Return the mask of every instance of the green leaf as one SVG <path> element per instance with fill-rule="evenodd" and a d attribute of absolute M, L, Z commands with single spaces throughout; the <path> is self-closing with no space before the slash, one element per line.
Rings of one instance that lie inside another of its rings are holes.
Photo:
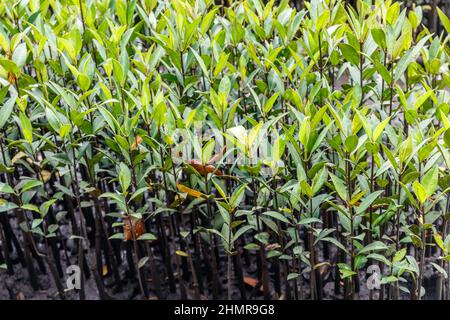
<path fill-rule="evenodd" d="M 444 136 L 444 141 L 448 148 L 449 146 L 450 148 L 450 128 L 449 128 L 445 131 Z"/>
<path fill-rule="evenodd" d="M 418 210 L 418 205 L 409 189 L 406 185 L 401 182 L 400 183 L 400 184 L 407 195 L 408 198 L 411 204 L 415 206 Z"/>
<path fill-rule="evenodd" d="M 145 233 L 141 235 L 137 240 L 142 240 L 153 241 L 157 239 L 157 238 L 154 234 L 150 233 Z"/>
<path fill-rule="evenodd" d="M 377 126 L 373 132 L 373 141 L 377 141 L 377 140 L 381 135 L 382 134 L 384 129 L 389 122 L 391 118 L 390 116 L 384 120 L 379 124 Z"/>
<path fill-rule="evenodd" d="M 345 252 L 348 253 L 348 251 L 343 244 L 339 242 L 336 238 L 328 237 L 326 237 L 321 240 L 323 241 L 331 242 L 332 243 Z"/>
<path fill-rule="evenodd" d="M 345 200 L 349 200 L 347 198 L 347 193 L 346 188 L 342 180 L 330 172 L 329 174 L 332 180 L 334 186 L 337 192 L 341 199 Z"/>
<path fill-rule="evenodd" d="M 123 69 L 121 65 L 117 60 L 114 59 L 112 60 L 114 73 L 115 80 L 116 80 L 120 87 L 123 87 L 125 82 L 125 77 Z"/>
<path fill-rule="evenodd" d="M 424 188 L 426 191 L 427 196 L 429 197 L 434 194 L 438 186 L 438 180 L 439 170 L 437 165 L 435 165 L 423 176 L 422 180 L 422 184 Z"/>
<path fill-rule="evenodd" d="M 359 139 L 357 135 L 351 135 L 346 138 L 344 144 L 347 152 L 351 152 L 355 150 L 358 144 Z"/>
<path fill-rule="evenodd" d="M 356 211 L 357 215 L 362 214 L 364 213 L 366 209 L 370 207 L 370 205 L 385 191 L 381 190 L 379 190 L 372 193 L 362 200 L 361 204 L 358 206 Z"/>
<path fill-rule="evenodd" d="M 124 205 L 125 205 L 125 198 L 121 195 L 116 193 L 112 193 L 106 192 L 108 193 L 103 193 L 100 197 L 100 198 L 104 198 L 104 197 L 108 198 L 112 198 L 113 199 L 118 203 Z"/>
<path fill-rule="evenodd" d="M 231 206 L 235 208 L 239 206 L 245 193 L 246 192 L 244 192 L 247 186 L 247 184 L 243 184 L 236 189 L 235 189 L 230 199 L 230 202 Z"/>
<path fill-rule="evenodd" d="M 303 146 L 306 148 L 308 147 L 309 139 L 311 131 L 310 123 L 309 118 L 304 118 L 300 126 L 299 133 L 299 139 Z"/>
<path fill-rule="evenodd" d="M 29 190 L 42 185 L 44 184 L 41 181 L 37 180 L 28 180 L 23 186 L 20 191 L 20 193 L 23 193 Z"/>
<path fill-rule="evenodd" d="M 230 225 L 230 207 L 224 202 L 217 201 L 219 212 L 224 222 L 224 224 L 229 225 Z M 226 233 L 225 238 L 229 237 L 228 236 L 228 233 Z"/>
<path fill-rule="evenodd" d="M 399 80 L 406 70 L 409 65 L 416 59 L 420 52 L 420 51 L 426 42 L 431 36 L 432 35 L 428 35 L 423 38 L 412 48 L 404 55 L 401 58 L 398 62 L 395 68 L 394 73 L 394 79 L 395 81 Z"/>
<path fill-rule="evenodd" d="M 109 126 L 112 131 L 115 132 L 120 126 L 116 119 L 110 111 L 103 107 L 99 107 L 98 110 L 99 111 L 103 118 Z"/>
<path fill-rule="evenodd" d="M 139 269 L 143 267 L 147 262 L 149 259 L 149 257 L 144 257 L 140 259 L 138 263 L 138 267 Z"/>
<path fill-rule="evenodd" d="M 207 78 L 209 78 L 208 70 L 207 69 L 203 59 L 192 47 L 191 50 L 199 65 L 202 71 L 204 76 Z"/>
<path fill-rule="evenodd" d="M 0 213 L 5 212 L 18 208 L 18 206 L 12 202 L 0 201 Z M 3 200 L 2 198 L 1 200 Z"/>
<path fill-rule="evenodd" d="M 398 170 L 398 165 L 396 160 L 391 152 L 388 147 L 386 147 L 383 143 L 382 146 L 383 150 L 391 165 L 395 170 Z"/>
<path fill-rule="evenodd" d="M 127 3 L 127 9 L 126 7 L 127 12 L 126 17 L 127 15 L 127 24 L 133 23 L 132 22 L 132 20 L 134 13 L 136 5 L 136 0 L 132 0 Z"/>
<path fill-rule="evenodd" d="M 202 34 L 206 34 L 206 33 L 209 29 L 211 25 L 214 20 L 216 11 L 217 11 L 217 8 L 215 8 L 211 10 L 204 16 L 200 25 L 200 29 Z"/>
<path fill-rule="evenodd" d="M 126 192 L 128 189 L 131 183 L 131 172 L 128 166 L 124 163 L 120 163 L 119 168 L 119 180 L 122 188 L 122 192 Z"/>
<path fill-rule="evenodd" d="M 372 60 L 373 63 L 376 69 L 386 83 L 391 83 L 391 75 L 388 69 L 382 64 L 380 62 L 376 60 Z"/>
<path fill-rule="evenodd" d="M 235 233 L 233 237 L 233 242 L 237 240 L 237 239 L 243 235 L 248 231 L 254 229 L 254 227 L 250 225 L 246 225 L 239 228 Z"/>
<path fill-rule="evenodd" d="M 27 56 L 27 50 L 26 43 L 20 43 L 15 49 L 12 56 L 12 59 L 16 64 L 18 68 L 22 68 L 25 64 Z"/>
<path fill-rule="evenodd" d="M 406 256 L 407 250 L 406 248 L 403 248 L 401 249 L 395 253 L 394 257 L 393 258 L 393 262 L 398 262 L 402 260 Z"/>
<path fill-rule="evenodd" d="M 56 232 L 56 230 L 60 227 L 56 224 L 53 224 L 49 225 L 47 230 L 49 234 Z"/>
<path fill-rule="evenodd" d="M 277 92 L 271 97 L 267 100 L 264 106 L 264 112 L 265 114 L 269 113 L 273 106 L 275 102 L 279 95 L 279 92 Z"/>
<path fill-rule="evenodd" d="M 223 69 L 228 61 L 229 54 L 222 52 L 220 55 L 219 60 L 216 65 L 216 66 L 214 70 L 214 77 L 217 77 L 218 75 Z"/>
<path fill-rule="evenodd" d="M 22 133 L 25 139 L 31 144 L 33 139 L 32 140 L 33 133 L 33 129 L 31 123 L 29 119 L 25 114 L 24 112 L 20 112 L 19 117 Z"/>
<path fill-rule="evenodd" d="M 447 279 L 448 277 L 448 275 L 444 268 L 443 268 L 437 264 L 432 262 L 431 263 L 436 270 L 443 275 L 444 279 Z"/>
<path fill-rule="evenodd" d="M 89 78 L 86 74 L 80 73 L 77 77 L 77 82 L 80 87 L 82 91 L 87 91 L 89 88 L 91 83 Z"/>
<path fill-rule="evenodd" d="M 160 100 L 156 105 L 152 113 L 152 119 L 154 119 L 158 127 L 160 127 L 165 124 L 167 109 L 167 107 L 164 101 L 162 100 Z"/>
<path fill-rule="evenodd" d="M 312 198 L 314 194 L 312 189 L 310 185 L 305 181 L 307 180 L 302 180 L 300 183 L 300 187 L 302 192 L 308 196 L 310 198 Z"/>
<path fill-rule="evenodd" d="M 222 78 L 220 82 L 218 92 L 226 95 L 227 96 L 230 92 L 231 88 L 231 84 L 230 79 L 226 76 Z"/>
<path fill-rule="evenodd" d="M 49 208 L 58 200 L 56 199 L 51 199 L 47 201 L 46 201 L 40 205 L 39 210 L 40 213 L 42 217 L 46 217 L 45 216 L 48 212 Z"/>
<path fill-rule="evenodd" d="M 143 187 L 141 188 L 140 188 L 134 192 L 133 191 L 133 195 L 130 197 L 129 201 L 131 201 L 136 198 L 143 194 L 143 193 L 149 189 L 148 187 Z"/>
<path fill-rule="evenodd" d="M 16 64 L 16 63 L 10 60 L 6 59 L 0 59 L 0 65 L 8 71 L 17 76 L 20 72 L 20 70 Z"/>
<path fill-rule="evenodd" d="M 323 29 L 326 25 L 328 23 L 330 16 L 330 11 L 328 10 L 324 10 L 317 20 L 316 26 L 316 30 L 318 31 Z"/>
<path fill-rule="evenodd" d="M 267 211 L 262 213 L 264 214 L 262 215 L 266 215 L 271 217 L 282 222 L 286 222 L 284 223 L 290 224 L 290 221 L 282 214 L 278 212 L 272 211 Z"/>
<path fill-rule="evenodd" d="M 416 180 L 413 184 L 413 189 L 416 196 L 420 203 L 423 204 L 427 198 L 428 197 L 426 189 L 423 186 L 420 182 Z"/>
<path fill-rule="evenodd" d="M 436 8 L 439 16 L 442 23 L 442 24 L 447 32 L 447 34 L 450 34 L 450 21 L 449 19 L 443 11 L 438 7 Z"/>
<path fill-rule="evenodd" d="M 269 243 L 269 239 L 270 237 L 269 233 L 265 232 L 261 232 L 257 234 L 253 237 L 261 243 L 266 245 L 267 244 Z"/>
<path fill-rule="evenodd" d="M 380 284 L 386 284 L 398 281 L 397 277 L 393 276 L 385 276 L 387 277 L 382 277 L 381 282 L 380 280 Z"/>
<path fill-rule="evenodd" d="M 341 43 L 339 46 L 343 55 L 346 60 L 355 66 L 359 66 L 360 61 L 359 53 L 350 45 L 345 43 Z"/>
<path fill-rule="evenodd" d="M 379 251 L 388 249 L 388 248 L 383 242 L 379 241 L 375 241 L 373 242 L 359 250 L 358 254 L 359 253 L 360 254 L 372 251 Z"/>
<path fill-rule="evenodd" d="M 12 112 L 15 104 L 16 97 L 14 96 L 10 98 L 9 98 L 0 109 L 0 129 L 2 129 L 6 123 Z"/>
<path fill-rule="evenodd" d="M 31 229 L 34 229 L 40 225 L 43 221 L 43 219 L 34 219 L 32 222 Z"/>
<path fill-rule="evenodd" d="M 356 273 L 356 272 L 349 269 L 347 269 L 339 268 L 340 274 L 341 274 L 341 278 L 344 279 L 348 278 L 358 273 Z"/>
<path fill-rule="evenodd" d="M 375 28 L 371 30 L 371 34 L 375 42 L 381 49 L 385 49 L 386 47 L 386 37 L 384 31 L 380 28 Z"/>
<path fill-rule="evenodd" d="M 224 200 L 226 200 L 228 198 L 225 192 L 218 182 L 215 181 L 215 179 L 212 179 L 212 181 L 216 189 Z"/>
<path fill-rule="evenodd" d="M 435 232 L 433 235 L 436 243 L 440 249 L 444 252 L 448 251 L 447 250 L 443 241 L 441 235 Z"/>
<path fill-rule="evenodd" d="M 289 281 L 297 278 L 301 275 L 300 274 L 293 272 L 294 273 L 289 273 L 288 277 L 287 275 L 287 280 Z"/>
<path fill-rule="evenodd" d="M 214 229 L 203 229 L 206 230 L 208 232 L 218 235 L 223 241 L 227 241 L 227 239 L 218 231 Z"/>
<path fill-rule="evenodd" d="M 390 266 L 391 264 L 391 262 L 383 255 L 375 253 L 372 253 L 366 256 L 368 257 L 366 258 L 376 260 L 382 262 L 387 265 Z"/>
<path fill-rule="evenodd" d="M 394 2 L 388 9 L 386 15 L 386 21 L 392 26 L 398 17 L 400 12 L 400 6 L 398 2 Z"/>
<path fill-rule="evenodd" d="M 435 93 L 431 90 L 428 90 L 427 92 L 418 96 L 416 102 L 414 104 L 414 109 L 416 110 L 420 108 L 428 98 L 432 96 Z"/>
<path fill-rule="evenodd" d="M 212 157 L 214 151 L 215 145 L 215 141 L 216 140 L 212 139 L 208 141 L 202 149 L 202 156 L 201 154 L 203 164 L 207 164 L 208 162 Z"/>
<path fill-rule="evenodd" d="M 370 140 L 371 139 L 373 138 L 372 128 L 367 119 L 359 110 L 355 108 L 356 113 L 361 122 L 364 129 L 366 133 Z"/>
<path fill-rule="evenodd" d="M 111 240 L 114 239 L 118 239 L 123 240 L 124 238 L 124 234 L 122 233 L 117 233 L 108 238 Z"/>
<path fill-rule="evenodd" d="M 36 205 L 32 204 L 28 203 L 30 204 L 25 204 L 20 207 L 24 210 L 26 210 L 33 211 L 39 213 L 40 213 L 40 211 L 38 207 Z"/>
<path fill-rule="evenodd" d="M 325 167 L 321 169 L 319 173 L 314 176 L 313 183 L 312 191 L 313 195 L 317 193 L 322 187 L 327 180 L 328 174 L 328 172 L 326 168 Z"/>
<path fill-rule="evenodd" d="M 14 194 L 15 192 L 13 188 L 7 184 L 2 182 L 0 182 L 0 193 Z"/>

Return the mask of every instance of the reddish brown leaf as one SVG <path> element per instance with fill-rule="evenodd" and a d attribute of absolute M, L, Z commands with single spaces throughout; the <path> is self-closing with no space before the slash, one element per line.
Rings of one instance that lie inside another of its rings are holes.
<path fill-rule="evenodd" d="M 244 280 L 244 283 L 254 288 L 258 283 L 258 280 L 256 278 L 245 276 L 243 280 Z"/>
<path fill-rule="evenodd" d="M 131 226 L 130 223 L 130 217 L 126 217 L 125 219 L 124 217 L 124 223 L 123 227 L 124 231 L 124 241 L 133 240 L 133 236 L 131 230 L 132 227 L 134 232 L 136 239 L 143 234 L 144 234 L 144 223 L 142 219 L 137 219 L 131 218 Z"/>
<path fill-rule="evenodd" d="M 207 164 L 206 165 L 201 163 L 200 161 L 193 159 L 195 160 L 189 160 L 188 163 L 190 165 L 197 171 L 200 175 L 205 176 L 210 173 L 214 172 L 216 174 L 214 175 L 221 176 L 222 174 L 222 172 L 214 167 L 213 165 Z"/>
<path fill-rule="evenodd" d="M 274 244 L 270 244 L 266 246 L 266 250 L 271 250 L 276 249 L 281 247 L 280 244 L 276 243 L 272 243 Z"/>
<path fill-rule="evenodd" d="M 217 154 L 216 154 L 206 163 L 209 165 L 213 163 L 214 163 L 219 160 L 223 157 L 224 153 L 226 150 L 226 146 L 224 146 L 221 151 Z"/>

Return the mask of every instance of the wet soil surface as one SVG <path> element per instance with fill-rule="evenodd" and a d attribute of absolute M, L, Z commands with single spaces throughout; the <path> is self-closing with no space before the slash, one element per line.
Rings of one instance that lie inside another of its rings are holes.
<path fill-rule="evenodd" d="M 6 270 L 0 270 L 0 300 L 59 300 L 58 291 L 49 274 L 38 274 L 40 289 L 36 291 L 32 289 L 29 283 L 27 271 L 17 261 L 14 265 L 14 275 L 8 275 Z M 123 264 L 120 269 L 122 284 L 121 292 L 115 289 L 111 275 L 104 276 L 103 280 L 107 293 L 111 299 L 127 300 L 134 299 L 143 299 L 135 276 L 130 276 L 127 267 Z M 435 291 L 438 275 L 431 265 L 427 262 L 424 277 L 424 285 L 426 292 L 423 299 L 435 299 Z M 342 292 L 336 295 L 333 271 L 325 270 L 323 291 L 324 299 L 343 299 Z M 92 274 L 85 282 L 85 292 L 87 300 L 99 300 L 99 293 Z M 365 274 L 361 271 L 359 290 L 356 298 L 362 300 L 369 299 L 369 291 Z M 256 262 L 246 269 L 245 279 L 257 281 Z M 262 290 L 255 290 L 253 286 L 247 284 L 247 297 L 254 295 L 253 299 L 263 299 Z M 164 299 L 180 299 L 178 281 L 176 293 L 171 293 L 169 288 L 163 288 Z M 222 287 L 220 298 L 227 299 L 226 289 L 227 283 L 225 272 L 220 274 Z M 304 279 L 302 296 L 307 300 L 309 296 L 307 274 Z M 190 282 L 185 282 L 188 299 L 194 299 L 194 291 Z M 66 290 L 66 299 L 79 299 L 79 294 L 74 290 Z M 233 290 L 232 298 L 237 300 L 241 298 L 237 285 Z M 211 299 L 211 292 L 206 289 L 200 299 Z M 373 290 L 373 299 L 379 299 L 380 290 Z M 284 295 L 279 296 L 272 291 L 272 299 L 285 299 Z M 158 261 L 157 265 L 160 269 L 162 276 L 164 274 L 162 261 Z M 401 291 L 401 299 L 410 299 L 410 295 Z M 205 288 L 211 288 L 212 284 L 205 281 Z M 221 262 L 221 270 L 226 270 L 225 262 Z M 157 299 L 154 293 L 150 293 L 150 299 Z M 66 277 L 62 277 L 63 284 L 66 288 Z M 68 263 L 63 259 L 65 267 Z M 150 276 L 147 280 L 151 285 Z M 435 261 L 435 258 L 428 258 Z"/>

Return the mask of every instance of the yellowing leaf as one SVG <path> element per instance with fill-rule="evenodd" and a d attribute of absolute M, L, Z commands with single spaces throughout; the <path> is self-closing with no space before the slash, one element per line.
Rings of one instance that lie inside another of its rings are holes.
<path fill-rule="evenodd" d="M 185 193 L 186 193 L 191 196 L 195 198 L 203 197 L 207 197 L 204 194 L 198 191 L 185 186 L 179 183 L 177 183 L 177 187 L 180 192 Z"/>
<path fill-rule="evenodd" d="M 436 233 L 433 234 L 434 238 L 434 239 L 436 243 L 443 252 L 447 252 L 446 251 L 445 245 L 442 238 L 440 234 Z"/>
<path fill-rule="evenodd" d="M 389 117 L 387 118 L 379 124 L 378 124 L 373 133 L 373 141 L 376 141 L 383 132 L 384 129 L 389 122 L 391 118 L 392 117 Z"/>
<path fill-rule="evenodd" d="M 135 136 L 134 141 L 131 146 L 131 150 L 136 150 L 141 143 L 142 143 L 143 139 L 140 135 L 136 135 L 138 136 Z"/>
<path fill-rule="evenodd" d="M 427 193 L 425 189 L 422 184 L 418 181 L 415 181 L 413 184 L 413 189 L 416 196 L 420 203 L 423 204 L 427 198 Z"/>
<path fill-rule="evenodd" d="M 176 254 L 180 256 L 187 257 L 189 256 L 186 252 L 179 250 L 178 251 L 177 249 Z"/>
<path fill-rule="evenodd" d="M 23 151 L 19 151 L 16 155 L 15 154 L 11 161 L 12 163 L 13 164 L 14 164 L 20 159 L 26 156 L 26 155 Z"/>
<path fill-rule="evenodd" d="M 41 172 L 41 176 L 44 182 L 48 182 L 51 177 L 51 172 L 46 170 L 42 170 Z"/>
<path fill-rule="evenodd" d="M 103 265 L 102 270 L 102 276 L 106 276 L 108 273 L 109 272 L 108 269 L 107 265 Z"/>

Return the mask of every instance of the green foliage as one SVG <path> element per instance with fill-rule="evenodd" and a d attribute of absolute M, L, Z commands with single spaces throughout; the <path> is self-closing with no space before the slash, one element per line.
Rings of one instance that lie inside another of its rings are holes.
<path fill-rule="evenodd" d="M 439 9 L 438 14 L 444 28 L 442 34 L 432 34 L 422 24 L 422 8 L 407 9 L 398 1 L 359 1 L 356 10 L 339 1 L 310 0 L 302 10 L 292 9 L 286 1 L 239 0 L 224 8 L 209 0 L 89 1 L 4 1 L 0 5 L 0 214 L 22 241 L 31 286 L 36 287 L 33 258 L 43 265 L 41 256 L 29 252 L 38 244 L 52 269 L 61 263 L 57 242 L 69 239 L 75 243 L 78 264 L 86 257 L 88 269 L 98 274 L 96 284 L 100 293 L 105 291 L 103 276 L 110 277 L 120 289 L 124 265 L 115 253 L 127 250 L 131 273 L 137 278 L 141 297 L 149 298 L 151 292 L 164 299 L 166 287 L 186 298 L 186 287 L 207 281 L 198 267 L 205 265 L 212 283 L 204 290 L 207 297 L 219 298 L 220 277 L 226 274 L 230 299 L 232 283 L 243 287 L 241 255 L 258 260 L 261 288 L 266 298 L 279 297 L 291 288 L 286 283 L 301 287 L 311 299 L 324 298 L 323 282 L 316 279 L 332 272 L 338 288 L 344 286 L 348 298 L 355 298 L 356 278 L 372 264 L 385 266 L 381 282 L 390 299 L 409 298 L 420 299 L 424 294 L 424 266 L 429 263 L 445 279 L 450 261 L 449 211 L 450 165 L 449 18 Z M 5 230 L 0 241 L 7 253 L 12 232 Z M 229 257 L 226 273 L 219 262 L 223 252 Z M 431 247 L 439 258 L 425 259 L 424 251 Z M 282 288 L 272 296 L 274 280 L 282 282 Z M 198 131 L 214 131 L 213 135 L 199 136 Z M 185 153 L 184 143 L 192 147 L 192 153 Z M 9 262 L 0 266 L 11 272 Z M 62 281 L 53 274 L 55 284 Z"/>

